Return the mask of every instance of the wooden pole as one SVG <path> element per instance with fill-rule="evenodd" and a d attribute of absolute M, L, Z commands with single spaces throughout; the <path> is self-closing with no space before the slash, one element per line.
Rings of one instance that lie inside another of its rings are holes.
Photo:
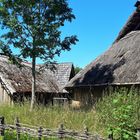
<path fill-rule="evenodd" d="M 42 136 L 42 127 L 39 127 L 38 132 L 38 140 L 41 140 Z"/>
<path fill-rule="evenodd" d="M 4 126 L 4 117 L 2 115 L 0 118 L 0 140 L 4 140 L 4 129 L 5 131 Z"/>
<path fill-rule="evenodd" d="M 113 130 L 111 128 L 110 131 L 111 132 L 108 137 L 108 140 L 113 140 Z"/>
<path fill-rule="evenodd" d="M 137 140 L 140 140 L 140 128 L 138 128 L 137 131 Z"/>
<path fill-rule="evenodd" d="M 64 125 L 62 124 L 60 124 L 58 131 L 58 135 L 59 139 L 63 139 L 64 137 Z"/>
<path fill-rule="evenodd" d="M 17 140 L 20 140 L 20 129 L 19 118 L 17 116 L 15 122 L 16 126 L 17 136 Z"/>
<path fill-rule="evenodd" d="M 85 136 L 84 140 L 88 140 L 89 136 L 89 131 L 87 127 L 85 125 L 84 132 L 84 138 Z"/>

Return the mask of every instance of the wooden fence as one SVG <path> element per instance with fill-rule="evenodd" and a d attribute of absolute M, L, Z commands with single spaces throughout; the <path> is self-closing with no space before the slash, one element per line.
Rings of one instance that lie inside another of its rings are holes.
<path fill-rule="evenodd" d="M 71 130 L 69 130 L 65 129 L 63 124 L 60 125 L 56 130 L 44 128 L 42 127 L 38 127 L 25 124 L 20 123 L 18 118 L 17 117 L 14 125 L 5 124 L 4 119 L 4 117 L 0 117 L 0 140 L 4 138 L 5 136 L 5 134 L 8 130 L 8 132 L 12 132 L 16 133 L 16 140 L 20 140 L 21 138 L 24 134 L 35 138 L 38 140 L 42 140 L 42 138 L 49 139 L 49 138 L 53 138 L 53 140 L 56 138 L 57 140 L 60 139 L 66 139 L 70 138 L 72 140 L 105 140 L 102 138 L 98 135 L 94 135 L 89 133 L 88 128 L 85 128 L 83 132 L 79 132 Z"/>
<path fill-rule="evenodd" d="M 65 139 L 71 138 L 73 140 L 106 140 L 102 138 L 97 134 L 92 134 L 89 132 L 87 127 L 85 127 L 83 132 L 79 132 L 71 130 L 69 130 L 65 129 L 63 124 L 60 125 L 56 130 L 44 128 L 42 127 L 38 127 L 25 124 L 20 123 L 18 118 L 17 117 L 14 125 L 5 124 L 4 119 L 4 117 L 0 117 L 0 140 L 4 140 L 5 134 L 5 132 L 12 132 L 16 133 L 16 140 L 20 140 L 22 135 L 25 135 L 23 134 L 36 138 L 38 140 L 42 140 L 42 138 L 49 139 L 47 138 L 52 138 L 60 139 L 67 140 Z M 137 129 L 137 140 L 140 140 L 140 129 Z M 113 140 L 113 133 L 109 135 L 107 140 Z"/>

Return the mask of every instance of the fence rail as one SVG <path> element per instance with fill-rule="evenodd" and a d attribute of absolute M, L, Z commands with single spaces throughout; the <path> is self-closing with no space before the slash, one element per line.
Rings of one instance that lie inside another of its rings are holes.
<path fill-rule="evenodd" d="M 42 138 L 53 138 L 51 137 L 58 139 L 64 139 L 71 138 L 75 140 L 106 140 L 97 134 L 91 134 L 88 129 L 89 128 L 85 127 L 83 132 L 73 131 L 75 130 L 69 130 L 65 129 L 64 125 L 62 123 L 56 130 L 44 128 L 42 127 L 38 127 L 25 124 L 20 123 L 18 118 L 17 117 L 14 125 L 6 124 L 4 122 L 4 117 L 0 117 L 0 138 L 3 138 L 4 140 L 5 133 L 6 131 L 11 132 L 13 131 L 16 132 L 16 139 L 19 140 L 20 140 L 21 136 L 21 135 L 25 134 L 29 136 L 33 137 L 39 140 L 42 140 Z M 137 140 L 140 140 L 140 129 L 137 129 Z M 109 135 L 107 140 L 113 140 L 113 133 Z"/>

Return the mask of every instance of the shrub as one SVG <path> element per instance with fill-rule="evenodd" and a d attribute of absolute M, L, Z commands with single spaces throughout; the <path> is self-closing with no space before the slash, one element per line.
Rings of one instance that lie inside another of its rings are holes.
<path fill-rule="evenodd" d="M 139 119 L 140 121 L 140 98 L 139 91 L 135 89 L 128 90 L 128 89 L 123 88 L 118 90 L 108 95 L 104 96 L 102 100 L 96 104 L 96 107 L 99 120 L 99 126 L 104 128 L 105 134 L 110 133 L 110 130 L 113 131 L 114 137 L 117 140 L 134 140 L 135 138 L 135 130 L 139 125 L 140 127 Z"/>

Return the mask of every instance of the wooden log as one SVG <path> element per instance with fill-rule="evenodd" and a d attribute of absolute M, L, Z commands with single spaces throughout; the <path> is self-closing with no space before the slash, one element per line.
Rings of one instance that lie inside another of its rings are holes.
<path fill-rule="evenodd" d="M 4 140 L 4 129 L 5 131 L 4 126 L 4 117 L 2 115 L 0 118 L 0 140 Z"/>

